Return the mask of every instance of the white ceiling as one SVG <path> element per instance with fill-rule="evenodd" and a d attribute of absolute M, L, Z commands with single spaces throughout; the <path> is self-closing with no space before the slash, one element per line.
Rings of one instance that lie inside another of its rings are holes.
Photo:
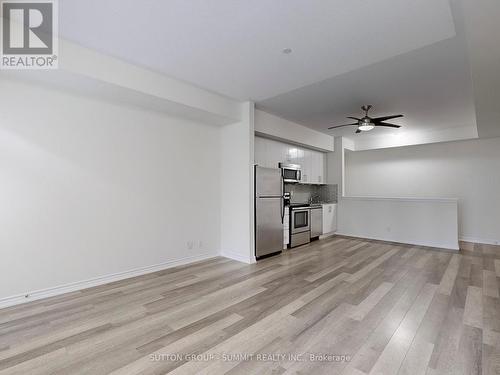
<path fill-rule="evenodd" d="M 121 0 L 60 0 L 60 31 L 62 36 L 82 45 L 237 99 L 261 100 L 387 59 L 454 36 L 455 32 L 448 0 L 379 0 L 375 1 L 357 0 L 220 0 L 153 0 L 143 1 Z M 290 47 L 294 53 L 285 56 L 281 50 Z"/>
<path fill-rule="evenodd" d="M 500 136 L 500 84 L 498 70 L 500 62 L 500 49 L 497 38 L 500 33 L 500 2 L 491 0 L 379 0 L 375 1 L 359 0 L 147 0 L 139 2 L 128 0 L 60 0 L 60 31 L 62 37 L 98 51 L 239 100 L 254 100 L 261 109 L 331 135 L 350 136 L 360 148 L 383 147 L 474 138 L 480 136 Z M 403 113 L 405 117 L 391 122 L 403 125 L 401 130 L 379 129 L 358 135 L 353 135 L 354 127 L 333 131 L 326 130 L 330 125 L 347 123 L 346 116 L 358 116 L 362 104 L 374 104 L 373 116 Z M 294 49 L 290 55 L 281 52 L 287 47 Z"/>
<path fill-rule="evenodd" d="M 258 103 L 260 108 L 331 135 L 350 137 L 359 149 L 398 146 L 484 137 L 500 137 L 500 75 L 497 70 L 500 65 L 500 45 L 497 40 L 500 33 L 500 2 L 488 0 L 450 0 L 450 7 L 455 24 L 456 36 L 385 60 L 368 66 L 267 99 Z M 404 126 L 400 129 L 378 128 L 370 132 L 354 135 L 354 127 L 328 131 L 330 125 L 352 123 L 344 117 L 362 114 L 359 108 L 362 104 L 373 104 L 374 108 L 370 115 L 377 116 L 403 113 L 405 117 L 390 122 Z"/>
<path fill-rule="evenodd" d="M 465 26 L 465 33 L 467 37 L 468 54 L 471 67 L 472 78 L 474 83 L 474 97 L 479 137 L 500 137 L 500 76 L 499 72 L 500 62 L 500 45 L 499 41 L 500 29 L 500 1 L 494 0 L 460 0 L 460 4 L 463 11 L 463 19 Z"/>
<path fill-rule="evenodd" d="M 313 128 L 331 135 L 353 136 L 356 127 L 347 127 L 336 130 L 328 130 L 329 126 L 354 123 L 345 116 L 362 117 L 361 104 L 372 104 L 373 108 L 369 113 L 373 117 L 404 113 L 404 118 L 387 122 L 402 125 L 404 129 L 378 128 L 370 132 L 356 135 L 356 139 L 405 132 L 435 132 L 453 128 L 476 127 L 473 87 L 467 55 L 465 38 L 461 32 L 459 36 L 347 73 L 259 102 L 260 108 Z"/>

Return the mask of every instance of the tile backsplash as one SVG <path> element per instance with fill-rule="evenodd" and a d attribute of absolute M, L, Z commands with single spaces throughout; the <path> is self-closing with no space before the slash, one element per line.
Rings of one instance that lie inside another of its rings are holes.
<path fill-rule="evenodd" d="M 300 184 L 285 184 L 285 191 L 290 193 L 291 197 L 290 201 L 292 204 L 303 203 L 309 203 L 312 196 L 312 203 L 337 203 L 337 197 L 338 187 L 336 184 L 322 185 Z"/>

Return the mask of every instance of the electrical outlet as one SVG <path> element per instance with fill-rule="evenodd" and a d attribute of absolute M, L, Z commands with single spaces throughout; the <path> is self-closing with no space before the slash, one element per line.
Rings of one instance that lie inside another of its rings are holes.
<path fill-rule="evenodd" d="M 192 250 L 194 246 L 194 242 L 190 240 L 190 241 L 187 242 L 187 248 L 190 250 Z"/>
<path fill-rule="evenodd" d="M 203 242 L 204 241 L 200 240 L 199 239 L 198 244 L 199 249 L 202 249 L 203 247 Z"/>

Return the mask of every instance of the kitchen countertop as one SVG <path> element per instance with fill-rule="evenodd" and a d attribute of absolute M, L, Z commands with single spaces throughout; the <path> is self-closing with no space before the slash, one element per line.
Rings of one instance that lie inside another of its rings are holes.
<path fill-rule="evenodd" d="M 295 207 L 304 207 L 317 208 L 327 204 L 337 204 L 337 202 L 316 202 L 314 203 L 292 203 L 288 206 Z"/>

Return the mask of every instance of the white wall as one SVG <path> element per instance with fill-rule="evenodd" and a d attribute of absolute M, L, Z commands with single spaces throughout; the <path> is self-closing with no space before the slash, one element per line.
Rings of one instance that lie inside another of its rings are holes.
<path fill-rule="evenodd" d="M 373 135 L 353 139 L 354 147 L 356 151 L 408 146 L 463 140 L 478 139 L 478 132 L 477 127 L 474 122 L 471 126 L 432 130 L 417 130 L 398 129 L 394 134 L 388 133 Z"/>
<path fill-rule="evenodd" d="M 500 242 L 500 138 L 464 141 L 367 151 L 346 152 L 346 191 L 348 195 L 396 197 L 447 197 L 459 199 L 459 236 L 467 240 L 489 243 Z"/>
<path fill-rule="evenodd" d="M 272 138 L 293 143 L 326 152 L 334 150 L 334 138 L 328 135 L 311 129 L 296 123 L 284 119 L 270 114 L 260 110 L 255 110 L 255 132 L 268 138 Z"/>
<path fill-rule="evenodd" d="M 254 108 L 253 103 L 248 102 L 243 105 L 243 118 L 241 122 L 225 126 L 221 130 L 222 134 L 221 157 L 221 254 L 226 257 L 248 263 L 255 263 L 254 248 L 254 194 L 253 190 L 254 128 Z"/>
<path fill-rule="evenodd" d="M 150 95 L 169 102 L 180 104 L 181 106 L 218 115 L 227 119 L 226 124 L 240 119 L 240 103 L 234 100 L 196 87 L 186 83 L 131 64 L 60 38 L 60 70 L 103 82 L 112 83 L 114 85 Z"/>
<path fill-rule="evenodd" d="M 345 160 L 347 155 L 354 147 L 353 142 L 345 138 L 335 137 L 335 152 L 328 153 L 328 182 L 339 184 L 338 219 L 338 234 L 364 238 L 369 238 L 417 245 L 439 247 L 451 249 L 458 249 L 458 216 L 457 201 L 453 199 L 404 199 L 400 198 L 388 199 L 382 194 L 352 194 L 349 190 L 345 188 L 347 169 Z M 362 197 L 368 195 L 372 198 Z"/>
<path fill-rule="evenodd" d="M 343 197 L 340 204 L 338 226 L 338 233 L 343 235 L 432 247 L 458 250 L 457 201 L 452 199 L 400 199 L 353 197 Z"/>
<path fill-rule="evenodd" d="M 220 251 L 221 201 L 220 191 L 221 185 L 221 129 L 165 116 L 158 113 L 116 105 L 13 81 L 1 80 L 0 103 L 0 300 L 6 297 L 154 265 L 187 261 L 215 255 Z M 186 247 L 189 240 L 195 241 L 191 250 Z"/>
<path fill-rule="evenodd" d="M 327 183 L 332 184 L 338 184 L 339 194 L 340 196 L 344 195 L 345 188 L 344 185 L 345 175 L 344 177 L 345 167 L 345 156 L 346 150 L 351 150 L 355 147 L 352 141 L 344 137 L 335 137 L 334 144 L 335 142 L 335 151 L 327 153 L 327 160 L 326 164 L 327 168 Z"/>

